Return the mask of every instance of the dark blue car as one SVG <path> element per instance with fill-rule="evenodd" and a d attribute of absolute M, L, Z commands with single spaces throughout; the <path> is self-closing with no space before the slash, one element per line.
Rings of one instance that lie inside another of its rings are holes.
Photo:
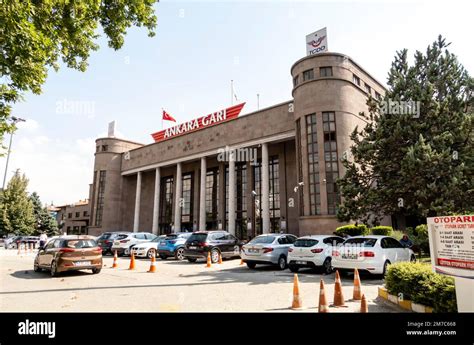
<path fill-rule="evenodd" d="M 158 247 L 158 254 L 160 258 L 164 260 L 170 257 L 175 257 L 176 260 L 184 260 L 184 245 L 187 239 L 191 236 L 192 232 L 180 232 L 176 233 L 167 235 L 164 239 L 159 242 Z"/>

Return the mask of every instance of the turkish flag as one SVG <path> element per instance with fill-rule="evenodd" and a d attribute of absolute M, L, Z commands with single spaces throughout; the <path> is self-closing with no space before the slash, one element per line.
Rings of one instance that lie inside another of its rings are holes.
<path fill-rule="evenodd" d="M 176 122 L 176 120 L 168 113 L 164 110 L 163 111 L 162 119 L 164 120 Z"/>

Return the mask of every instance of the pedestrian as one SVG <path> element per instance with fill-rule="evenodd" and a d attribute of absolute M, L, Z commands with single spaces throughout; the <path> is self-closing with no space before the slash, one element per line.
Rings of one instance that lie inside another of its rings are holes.
<path fill-rule="evenodd" d="M 401 238 L 400 242 L 403 246 L 407 248 L 411 248 L 413 246 L 413 242 L 411 241 L 406 233 L 404 233 L 402 239 Z"/>
<path fill-rule="evenodd" d="M 43 232 L 40 236 L 40 247 L 44 247 L 44 245 L 45 245 L 48 238 L 45 232 Z"/>

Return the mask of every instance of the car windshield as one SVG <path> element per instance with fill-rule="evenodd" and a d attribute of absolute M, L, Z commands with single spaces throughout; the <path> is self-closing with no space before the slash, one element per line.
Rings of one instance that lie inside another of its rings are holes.
<path fill-rule="evenodd" d="M 162 236 L 158 236 L 156 237 L 152 240 L 149 242 L 159 242 L 164 239 Z"/>
<path fill-rule="evenodd" d="M 172 240 L 177 238 L 179 236 L 176 234 L 170 234 L 172 235 L 167 235 L 165 239 L 168 240 Z"/>
<path fill-rule="evenodd" d="M 95 241 L 91 239 L 80 239 L 76 240 L 65 240 L 63 244 L 63 247 L 68 248 L 80 249 L 85 248 L 90 248 L 97 247 L 97 245 Z"/>
<path fill-rule="evenodd" d="M 113 235 L 112 233 L 103 233 L 102 235 L 98 237 L 98 240 L 104 240 L 109 239 L 114 236 Z"/>
<path fill-rule="evenodd" d="M 311 247 L 317 244 L 318 244 L 319 241 L 314 239 L 297 239 L 294 244 L 294 247 Z"/>
<path fill-rule="evenodd" d="M 346 240 L 343 244 L 343 245 L 348 246 L 355 246 L 370 247 L 374 247 L 374 246 L 377 241 L 377 239 L 375 238 L 353 238 Z"/>
<path fill-rule="evenodd" d="M 268 244 L 273 243 L 274 239 L 275 241 L 276 236 L 259 236 L 257 237 L 256 237 L 249 242 L 249 244 Z"/>
<path fill-rule="evenodd" d="M 205 233 L 195 233 L 191 235 L 188 240 L 189 241 L 191 242 L 192 241 L 204 242 L 207 238 L 207 234 Z"/>

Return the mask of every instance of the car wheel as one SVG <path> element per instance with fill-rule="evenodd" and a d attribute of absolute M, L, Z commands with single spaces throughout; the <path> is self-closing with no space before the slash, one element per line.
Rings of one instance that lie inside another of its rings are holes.
<path fill-rule="evenodd" d="M 213 248 L 211 251 L 211 262 L 213 263 L 217 263 L 219 260 L 219 256 L 220 252 L 217 248 Z"/>
<path fill-rule="evenodd" d="M 175 253 L 175 259 L 180 261 L 184 259 L 184 248 L 178 248 Z"/>
<path fill-rule="evenodd" d="M 99 268 L 93 268 L 92 271 L 93 274 L 97 274 L 101 272 L 101 269 Z"/>
<path fill-rule="evenodd" d="M 331 274 L 333 272 L 333 268 L 331 264 L 331 258 L 327 257 L 324 262 L 322 267 L 325 274 Z"/>
<path fill-rule="evenodd" d="M 167 258 L 167 256 L 166 255 L 160 254 L 159 256 L 162 260 L 166 260 Z"/>
<path fill-rule="evenodd" d="M 249 269 L 253 269 L 257 266 L 255 265 L 257 264 L 248 262 L 246 263 Z"/>
<path fill-rule="evenodd" d="M 156 257 L 156 250 L 154 248 L 150 248 L 152 249 L 149 249 L 147 253 L 147 257 L 150 259 L 154 257 Z"/>
<path fill-rule="evenodd" d="M 410 260 L 410 262 L 416 262 L 416 256 L 415 255 L 411 255 Z"/>
<path fill-rule="evenodd" d="M 34 272 L 40 272 L 43 270 L 39 267 L 37 259 L 35 259 L 34 264 Z"/>
<path fill-rule="evenodd" d="M 58 275 L 57 269 L 57 265 L 56 261 L 53 260 L 51 264 L 51 266 L 50 273 L 52 277 L 57 277 Z"/>
<path fill-rule="evenodd" d="M 386 260 L 388 261 L 385 261 L 383 268 L 383 274 L 382 272 L 383 277 L 385 277 L 387 270 L 389 264 L 390 266 L 390 261 Z"/>
<path fill-rule="evenodd" d="M 287 266 L 286 257 L 282 255 L 282 256 L 279 257 L 278 262 L 278 267 L 281 271 L 282 270 L 286 269 Z"/>
<path fill-rule="evenodd" d="M 193 263 L 197 261 L 197 258 L 193 258 L 189 257 L 186 259 L 191 263 Z"/>
<path fill-rule="evenodd" d="M 294 265 L 290 265 L 288 266 L 291 272 L 296 273 L 299 271 L 299 267 Z"/>

